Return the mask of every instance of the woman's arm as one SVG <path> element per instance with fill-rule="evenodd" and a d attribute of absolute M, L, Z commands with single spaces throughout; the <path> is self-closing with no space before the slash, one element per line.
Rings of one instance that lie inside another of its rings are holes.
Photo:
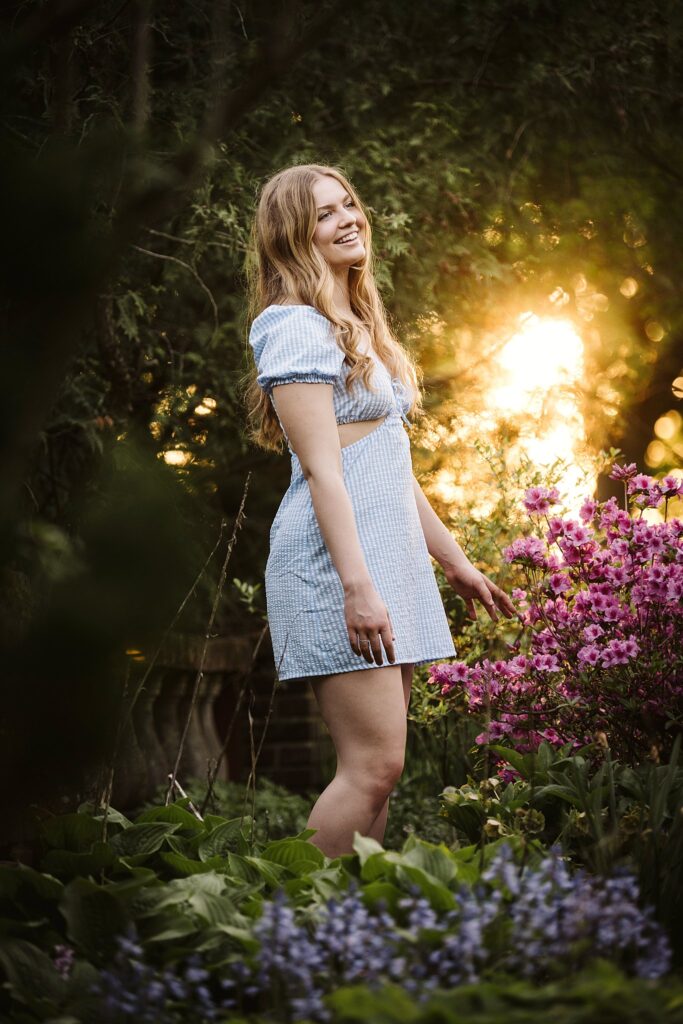
<path fill-rule="evenodd" d="M 413 485 L 417 507 L 423 532 L 429 553 L 445 570 L 471 565 L 465 553 L 447 528 L 435 512 L 415 476 L 413 474 Z"/>
<path fill-rule="evenodd" d="M 346 622 L 351 648 L 369 662 L 384 663 L 379 641 L 380 636 L 389 661 L 394 661 L 393 632 L 387 610 L 371 579 L 360 542 L 352 506 L 343 478 L 341 449 L 333 404 L 331 383 L 292 383 L 275 385 L 272 390 L 274 404 L 291 446 L 298 458 L 309 487 L 313 506 L 321 533 L 344 590 Z M 370 646 L 359 647 L 357 636 L 370 641 Z"/>
<path fill-rule="evenodd" d="M 518 616 L 516 609 L 507 595 L 482 573 L 474 567 L 460 546 L 433 509 L 415 476 L 413 476 L 413 487 L 420 521 L 429 553 L 442 566 L 446 578 L 453 588 L 464 600 L 470 616 L 476 619 L 475 598 L 482 602 L 492 619 L 497 619 L 496 605 L 507 618 Z"/>

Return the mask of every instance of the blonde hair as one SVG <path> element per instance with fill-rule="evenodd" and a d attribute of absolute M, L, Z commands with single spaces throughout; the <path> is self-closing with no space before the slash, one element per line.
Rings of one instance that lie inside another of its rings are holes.
<path fill-rule="evenodd" d="M 247 263 L 248 323 L 271 304 L 283 304 L 293 297 L 302 304 L 312 306 L 331 321 L 337 343 L 351 367 L 346 382 L 348 390 L 359 377 L 371 390 L 372 357 L 359 351 L 361 331 L 351 319 L 338 312 L 333 302 L 334 276 L 327 262 L 312 243 L 318 220 L 312 186 L 322 176 L 332 177 L 346 189 L 366 219 L 365 247 L 366 255 L 361 264 L 350 267 L 348 276 L 351 310 L 367 327 L 373 350 L 390 372 L 413 391 L 415 397 L 409 412 L 417 414 L 422 404 L 420 385 L 421 372 L 407 352 L 392 335 L 374 277 L 370 219 L 352 185 L 338 168 L 314 164 L 302 164 L 280 170 L 262 185 L 252 227 Z M 241 381 L 247 409 L 247 431 L 249 438 L 262 448 L 280 451 L 285 438 L 269 397 L 255 381 L 258 373 L 249 344 L 251 366 Z"/>

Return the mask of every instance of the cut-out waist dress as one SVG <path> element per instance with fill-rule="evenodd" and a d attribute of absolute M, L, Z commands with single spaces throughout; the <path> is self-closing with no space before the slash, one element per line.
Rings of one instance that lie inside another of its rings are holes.
<path fill-rule="evenodd" d="M 345 383 L 349 370 L 327 319 L 311 306 L 268 306 L 252 323 L 250 338 L 258 370 L 257 382 L 269 395 L 276 384 L 301 381 L 331 383 L 337 423 L 385 418 L 365 436 L 341 449 L 343 477 L 369 573 L 388 610 L 395 637 L 396 663 L 418 664 L 455 656 L 455 649 L 424 537 L 415 500 L 409 438 L 404 428 L 412 397 L 398 378 L 392 378 L 385 366 L 376 359 L 372 381 L 374 393 L 357 380 L 348 392 Z M 307 482 L 298 458 L 289 446 L 293 475 L 270 528 L 270 548 L 265 571 L 266 604 L 278 680 L 344 673 L 373 667 L 351 650 L 345 621 L 343 588 L 320 531 Z"/>

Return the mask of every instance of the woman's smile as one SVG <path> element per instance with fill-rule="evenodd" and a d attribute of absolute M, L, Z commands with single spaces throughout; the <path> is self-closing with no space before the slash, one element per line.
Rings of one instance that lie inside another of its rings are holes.
<path fill-rule="evenodd" d="M 346 273 L 349 267 L 365 255 L 364 235 L 366 223 L 364 215 L 349 192 L 335 179 L 329 176 L 318 178 L 312 187 L 316 208 L 316 225 L 313 238 L 314 243 L 336 273 Z"/>

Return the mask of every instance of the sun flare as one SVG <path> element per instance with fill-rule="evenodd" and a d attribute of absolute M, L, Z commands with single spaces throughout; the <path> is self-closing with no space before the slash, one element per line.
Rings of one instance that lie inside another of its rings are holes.
<path fill-rule="evenodd" d="M 499 417 L 524 417 L 534 425 L 522 430 L 516 447 L 520 455 L 525 455 L 539 467 L 550 466 L 560 457 L 570 464 L 559 483 L 560 494 L 570 509 L 577 508 L 585 493 L 585 467 L 581 466 L 580 449 L 585 442 L 585 426 L 575 389 L 584 376 L 584 342 L 570 321 L 562 319 L 538 317 L 530 312 L 520 316 L 520 329 L 505 343 L 497 358 L 497 379 L 485 396 L 485 406 Z"/>

